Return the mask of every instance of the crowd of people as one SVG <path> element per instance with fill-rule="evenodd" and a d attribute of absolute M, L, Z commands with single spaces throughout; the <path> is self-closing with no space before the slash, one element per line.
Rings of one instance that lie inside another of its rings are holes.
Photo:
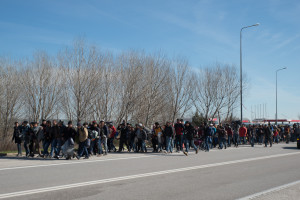
<path fill-rule="evenodd" d="M 203 123 L 198 127 L 193 126 L 191 122 L 185 122 L 181 119 L 177 119 L 176 123 L 168 122 L 161 126 L 157 121 L 153 126 L 152 130 L 145 127 L 141 123 L 133 125 L 124 121 L 116 127 L 110 122 L 101 121 L 98 123 L 94 121 L 90 123 L 78 123 L 74 127 L 71 120 L 65 125 L 63 121 L 49 121 L 43 120 L 40 125 L 36 122 L 29 123 L 25 120 L 20 126 L 18 122 L 15 122 L 14 131 L 12 140 L 17 144 L 18 153 L 18 157 L 22 156 L 22 142 L 26 153 L 26 157 L 32 157 L 37 156 L 45 158 L 54 158 L 58 159 L 64 157 L 67 159 L 75 158 L 79 159 L 83 157 L 87 159 L 91 156 L 103 156 L 110 152 L 139 152 L 146 153 L 151 146 L 153 152 L 169 154 L 175 151 L 179 153 L 181 152 L 187 156 L 190 152 L 190 148 L 194 148 L 196 155 L 200 149 L 207 152 L 213 148 L 225 149 L 232 146 L 237 147 L 242 144 L 249 144 L 253 147 L 256 144 L 268 146 L 272 147 L 272 143 L 295 141 L 300 134 L 299 124 L 278 126 L 274 125 L 247 125 L 238 123 L 222 124 L 216 125 L 212 123 Z M 75 152 L 75 144 L 78 143 L 78 148 Z M 115 146 L 115 143 L 119 145 L 118 150 Z"/>

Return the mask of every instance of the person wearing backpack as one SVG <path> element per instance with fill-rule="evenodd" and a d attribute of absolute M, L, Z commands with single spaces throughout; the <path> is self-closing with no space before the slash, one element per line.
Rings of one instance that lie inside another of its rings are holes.
<path fill-rule="evenodd" d="M 91 126 L 90 129 L 91 133 L 90 131 L 89 139 L 91 140 L 89 151 L 90 156 L 94 155 L 96 154 L 95 149 L 95 148 L 97 144 L 97 138 L 99 138 L 100 134 L 100 129 L 99 129 L 97 124 L 96 121 L 93 121 Z"/>
<path fill-rule="evenodd" d="M 18 152 L 17 157 L 21 157 L 22 155 L 22 149 L 21 145 L 22 141 L 21 125 L 20 127 L 18 122 L 15 122 L 14 130 L 13 134 L 12 141 L 14 141 L 17 146 Z"/>
<path fill-rule="evenodd" d="M 213 133 L 214 135 L 213 124 L 210 124 L 208 127 L 206 123 L 205 122 L 204 127 L 205 125 L 205 130 L 204 134 L 205 138 L 205 148 L 206 150 L 204 151 L 209 152 L 209 146 L 211 145 L 209 145 L 212 141 L 211 142 L 212 138 Z"/>

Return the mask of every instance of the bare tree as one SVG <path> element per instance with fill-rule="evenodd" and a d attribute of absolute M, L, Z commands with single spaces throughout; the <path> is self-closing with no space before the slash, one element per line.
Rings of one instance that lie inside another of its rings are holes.
<path fill-rule="evenodd" d="M 76 119 L 77 121 L 86 120 L 91 117 L 92 105 L 97 95 L 100 81 L 100 71 L 97 67 L 101 66 L 101 59 L 95 47 L 87 47 L 84 40 L 76 40 L 71 48 L 67 48 L 64 52 L 59 55 L 60 66 L 63 71 L 63 75 L 64 82 L 63 87 L 64 91 L 62 107 L 65 114 L 69 119 Z"/>
<path fill-rule="evenodd" d="M 237 102 L 239 95 L 239 80 L 237 76 L 237 69 L 233 66 L 216 64 L 215 66 L 211 67 L 207 67 L 201 70 L 197 75 L 197 91 L 194 95 L 193 101 L 195 106 L 197 110 L 201 111 L 206 119 L 211 118 L 218 116 L 219 118 L 224 114 L 225 120 L 229 119 L 233 112 L 234 106 Z"/>
<path fill-rule="evenodd" d="M 193 105 L 192 105 L 191 101 L 192 99 L 192 95 L 194 91 L 194 84 L 192 83 L 193 79 L 191 75 L 191 72 L 187 61 L 183 59 L 176 59 L 173 63 L 169 80 L 169 84 L 170 92 L 169 101 L 171 105 L 171 119 L 174 123 L 176 117 L 183 117 L 185 113 L 191 109 Z"/>
<path fill-rule="evenodd" d="M 9 131 L 12 126 L 14 121 L 18 119 L 20 116 L 21 98 L 20 82 L 19 80 L 20 74 L 17 70 L 17 63 L 8 58 L 3 58 L 3 56 L 0 60 L 0 91 L 1 89 L 0 98 L 0 119 L 1 117 L 0 126 L 0 137 L 2 134 L 2 140 L 9 135 Z"/>
<path fill-rule="evenodd" d="M 39 52 L 34 55 L 34 61 L 28 61 L 26 68 L 22 69 L 22 74 L 20 77 L 22 85 L 22 90 L 24 93 L 26 107 L 24 108 L 28 110 L 28 118 L 34 121 L 38 121 L 41 119 L 46 119 L 51 118 L 58 114 L 60 101 L 61 100 L 62 86 L 61 88 L 62 80 L 60 75 L 59 77 L 60 72 L 53 61 L 51 59 L 45 52 Z"/>

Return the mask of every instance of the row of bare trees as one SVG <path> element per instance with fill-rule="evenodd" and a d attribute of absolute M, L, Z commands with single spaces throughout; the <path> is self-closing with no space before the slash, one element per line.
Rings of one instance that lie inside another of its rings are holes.
<path fill-rule="evenodd" d="M 207 118 L 222 115 L 225 119 L 231 116 L 237 102 L 239 94 L 239 82 L 237 69 L 233 66 L 217 64 L 199 69 L 190 68 L 187 60 L 178 58 L 171 59 L 162 54 L 148 54 L 141 51 L 130 51 L 117 55 L 104 51 L 99 51 L 94 46 L 89 46 L 82 40 L 76 40 L 72 46 L 60 51 L 56 57 L 51 57 L 45 52 L 38 52 L 30 59 L 16 62 L 6 58 L 1 58 L 0 67 L 0 116 L 1 136 L 6 137 L 9 129 L 15 120 L 26 119 L 30 121 L 39 121 L 43 119 L 65 119 L 77 121 L 106 120 L 118 123 L 122 121 L 140 122 L 149 125 L 157 121 L 164 122 L 168 120 L 173 121 L 177 118 L 190 117 L 197 110 Z"/>

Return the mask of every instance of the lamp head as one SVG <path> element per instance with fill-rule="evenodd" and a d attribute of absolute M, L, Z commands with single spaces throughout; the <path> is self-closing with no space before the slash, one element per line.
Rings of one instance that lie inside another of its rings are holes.
<path fill-rule="evenodd" d="M 287 67 L 283 67 L 285 68 L 281 68 L 283 69 L 287 69 Z"/>
<path fill-rule="evenodd" d="M 261 23 L 257 23 L 253 26 L 259 26 L 260 24 Z"/>

